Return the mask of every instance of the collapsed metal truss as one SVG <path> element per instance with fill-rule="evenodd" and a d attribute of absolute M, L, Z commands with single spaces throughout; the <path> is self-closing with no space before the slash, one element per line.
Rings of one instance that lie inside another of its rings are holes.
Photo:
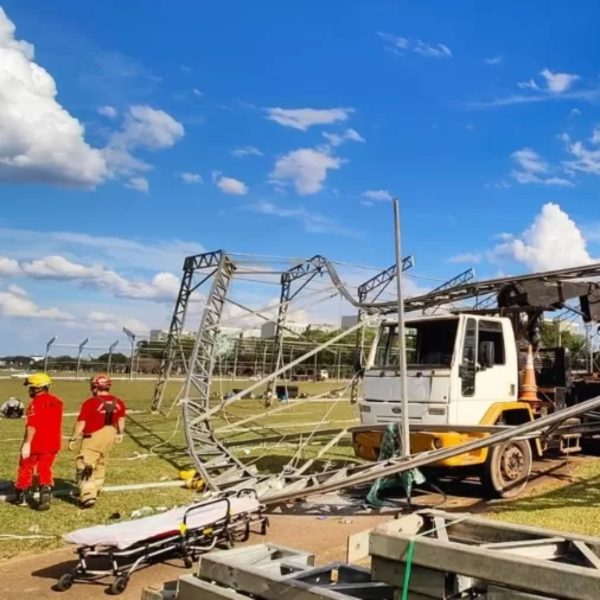
<path fill-rule="evenodd" d="M 317 277 L 328 276 L 336 292 L 361 312 L 362 318 L 369 320 L 395 309 L 396 301 L 377 302 L 380 293 L 369 301 L 368 294 L 388 284 L 396 274 L 393 268 L 387 269 L 361 286 L 358 299 L 346 288 L 332 263 L 322 256 L 317 255 L 291 268 L 281 276 L 281 293 L 275 331 L 277 354 L 271 373 L 238 393 L 214 405 L 210 403 L 213 368 L 215 361 L 215 342 L 231 282 L 237 268 L 232 258 L 222 251 L 218 251 L 186 258 L 180 292 L 174 312 L 153 404 L 158 409 L 173 360 L 178 351 L 186 364 L 180 341 L 191 293 L 212 277 L 212 287 L 207 299 L 191 357 L 187 362 L 187 375 L 182 399 L 183 423 L 190 456 L 210 491 L 220 492 L 254 486 L 266 502 L 282 502 L 310 494 L 341 489 L 429 464 L 473 450 L 489 447 L 520 435 L 539 434 L 547 427 L 600 405 L 598 398 L 540 419 L 462 446 L 423 453 L 417 456 L 331 471 L 315 475 L 304 475 L 301 469 L 274 478 L 262 477 L 234 456 L 215 434 L 211 421 L 215 415 L 227 406 L 266 384 L 272 386 L 276 379 L 297 365 L 362 328 L 362 321 L 285 365 L 282 365 L 282 338 L 290 302 Z M 427 294 L 405 299 L 406 311 L 413 311 L 470 298 L 505 294 L 509 302 L 519 305 L 524 295 L 543 300 L 542 306 L 561 306 L 565 297 L 585 296 L 591 305 L 598 294 L 596 283 L 575 281 L 584 277 L 600 276 L 600 263 L 572 269 L 564 269 L 538 274 L 472 283 L 473 272 L 468 270 Z M 200 269 L 211 269 L 198 284 L 193 284 L 193 274 Z M 410 256 L 402 263 L 403 271 L 413 263 Z"/>

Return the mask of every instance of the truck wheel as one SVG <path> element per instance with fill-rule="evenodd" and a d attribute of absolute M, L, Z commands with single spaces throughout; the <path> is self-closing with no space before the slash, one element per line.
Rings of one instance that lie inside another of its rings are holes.
<path fill-rule="evenodd" d="M 532 463 L 532 453 L 530 445 L 526 440 L 497 445 L 489 449 L 486 462 L 483 466 L 480 478 L 487 497 L 509 499 L 518 496 L 526 486 L 531 473 Z"/>

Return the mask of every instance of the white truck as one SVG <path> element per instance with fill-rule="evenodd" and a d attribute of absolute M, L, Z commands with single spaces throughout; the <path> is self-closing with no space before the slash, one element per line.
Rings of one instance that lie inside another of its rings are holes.
<path fill-rule="evenodd" d="M 488 435 L 495 427 L 521 424 L 564 405 L 564 394 L 557 394 L 556 389 L 540 390 L 533 401 L 520 401 L 520 361 L 512 322 L 509 318 L 466 313 L 417 318 L 407 321 L 408 405 L 412 453 L 447 447 Z M 397 321 L 386 320 L 379 326 L 364 372 L 363 397 L 358 401 L 361 425 L 353 430 L 353 444 L 356 455 L 369 460 L 377 460 L 383 432 L 388 424 L 399 422 L 401 415 Z M 436 467 L 460 469 L 479 475 L 487 493 L 492 496 L 515 497 L 525 486 L 532 467 L 532 449 L 539 457 L 551 447 L 566 453 L 580 450 L 581 433 L 556 436 L 543 443 L 539 440 L 517 440 L 503 445 L 466 454 L 441 462 Z"/>

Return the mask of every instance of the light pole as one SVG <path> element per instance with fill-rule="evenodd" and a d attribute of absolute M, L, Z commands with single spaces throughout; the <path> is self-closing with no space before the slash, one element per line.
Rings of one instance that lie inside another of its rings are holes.
<path fill-rule="evenodd" d="M 110 375 L 111 368 L 112 356 L 114 350 L 117 346 L 119 342 L 119 340 L 115 340 L 109 347 L 108 357 L 107 374 Z"/>
<path fill-rule="evenodd" d="M 402 285 L 402 265 L 401 236 L 399 206 L 398 199 L 393 200 L 395 235 L 396 268 L 398 327 L 398 344 L 400 375 L 401 405 L 401 450 L 402 456 L 410 456 L 410 439 L 408 405 L 407 374 L 406 343 L 405 334 L 404 311 L 404 305 Z"/>
<path fill-rule="evenodd" d="M 78 381 L 79 377 L 81 356 L 83 350 L 88 343 L 89 342 L 89 338 L 85 338 L 81 343 L 79 346 L 78 351 L 77 363 L 76 370 L 76 378 Z"/>
<path fill-rule="evenodd" d="M 49 351 L 52 345 L 53 345 L 57 338 L 57 336 L 54 336 L 47 342 L 46 347 L 44 359 L 44 372 L 47 372 L 47 368 Z"/>
<path fill-rule="evenodd" d="M 130 364 L 129 380 L 133 379 L 132 378 L 134 366 L 134 361 L 135 345 L 136 335 L 132 331 L 125 327 L 121 330 L 126 334 L 128 338 L 131 345 Z"/>

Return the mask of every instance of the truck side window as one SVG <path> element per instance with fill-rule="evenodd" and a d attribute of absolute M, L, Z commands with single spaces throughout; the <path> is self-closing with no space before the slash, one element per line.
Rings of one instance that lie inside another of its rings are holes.
<path fill-rule="evenodd" d="M 479 343 L 489 341 L 493 342 L 494 346 L 494 365 L 500 365 L 505 364 L 505 354 L 503 333 L 501 323 L 490 321 L 481 320 L 479 324 Z"/>
<path fill-rule="evenodd" d="M 477 354 L 477 324 L 475 319 L 468 318 L 466 325 L 461 368 L 462 396 L 473 396 L 475 392 L 476 358 Z"/>

